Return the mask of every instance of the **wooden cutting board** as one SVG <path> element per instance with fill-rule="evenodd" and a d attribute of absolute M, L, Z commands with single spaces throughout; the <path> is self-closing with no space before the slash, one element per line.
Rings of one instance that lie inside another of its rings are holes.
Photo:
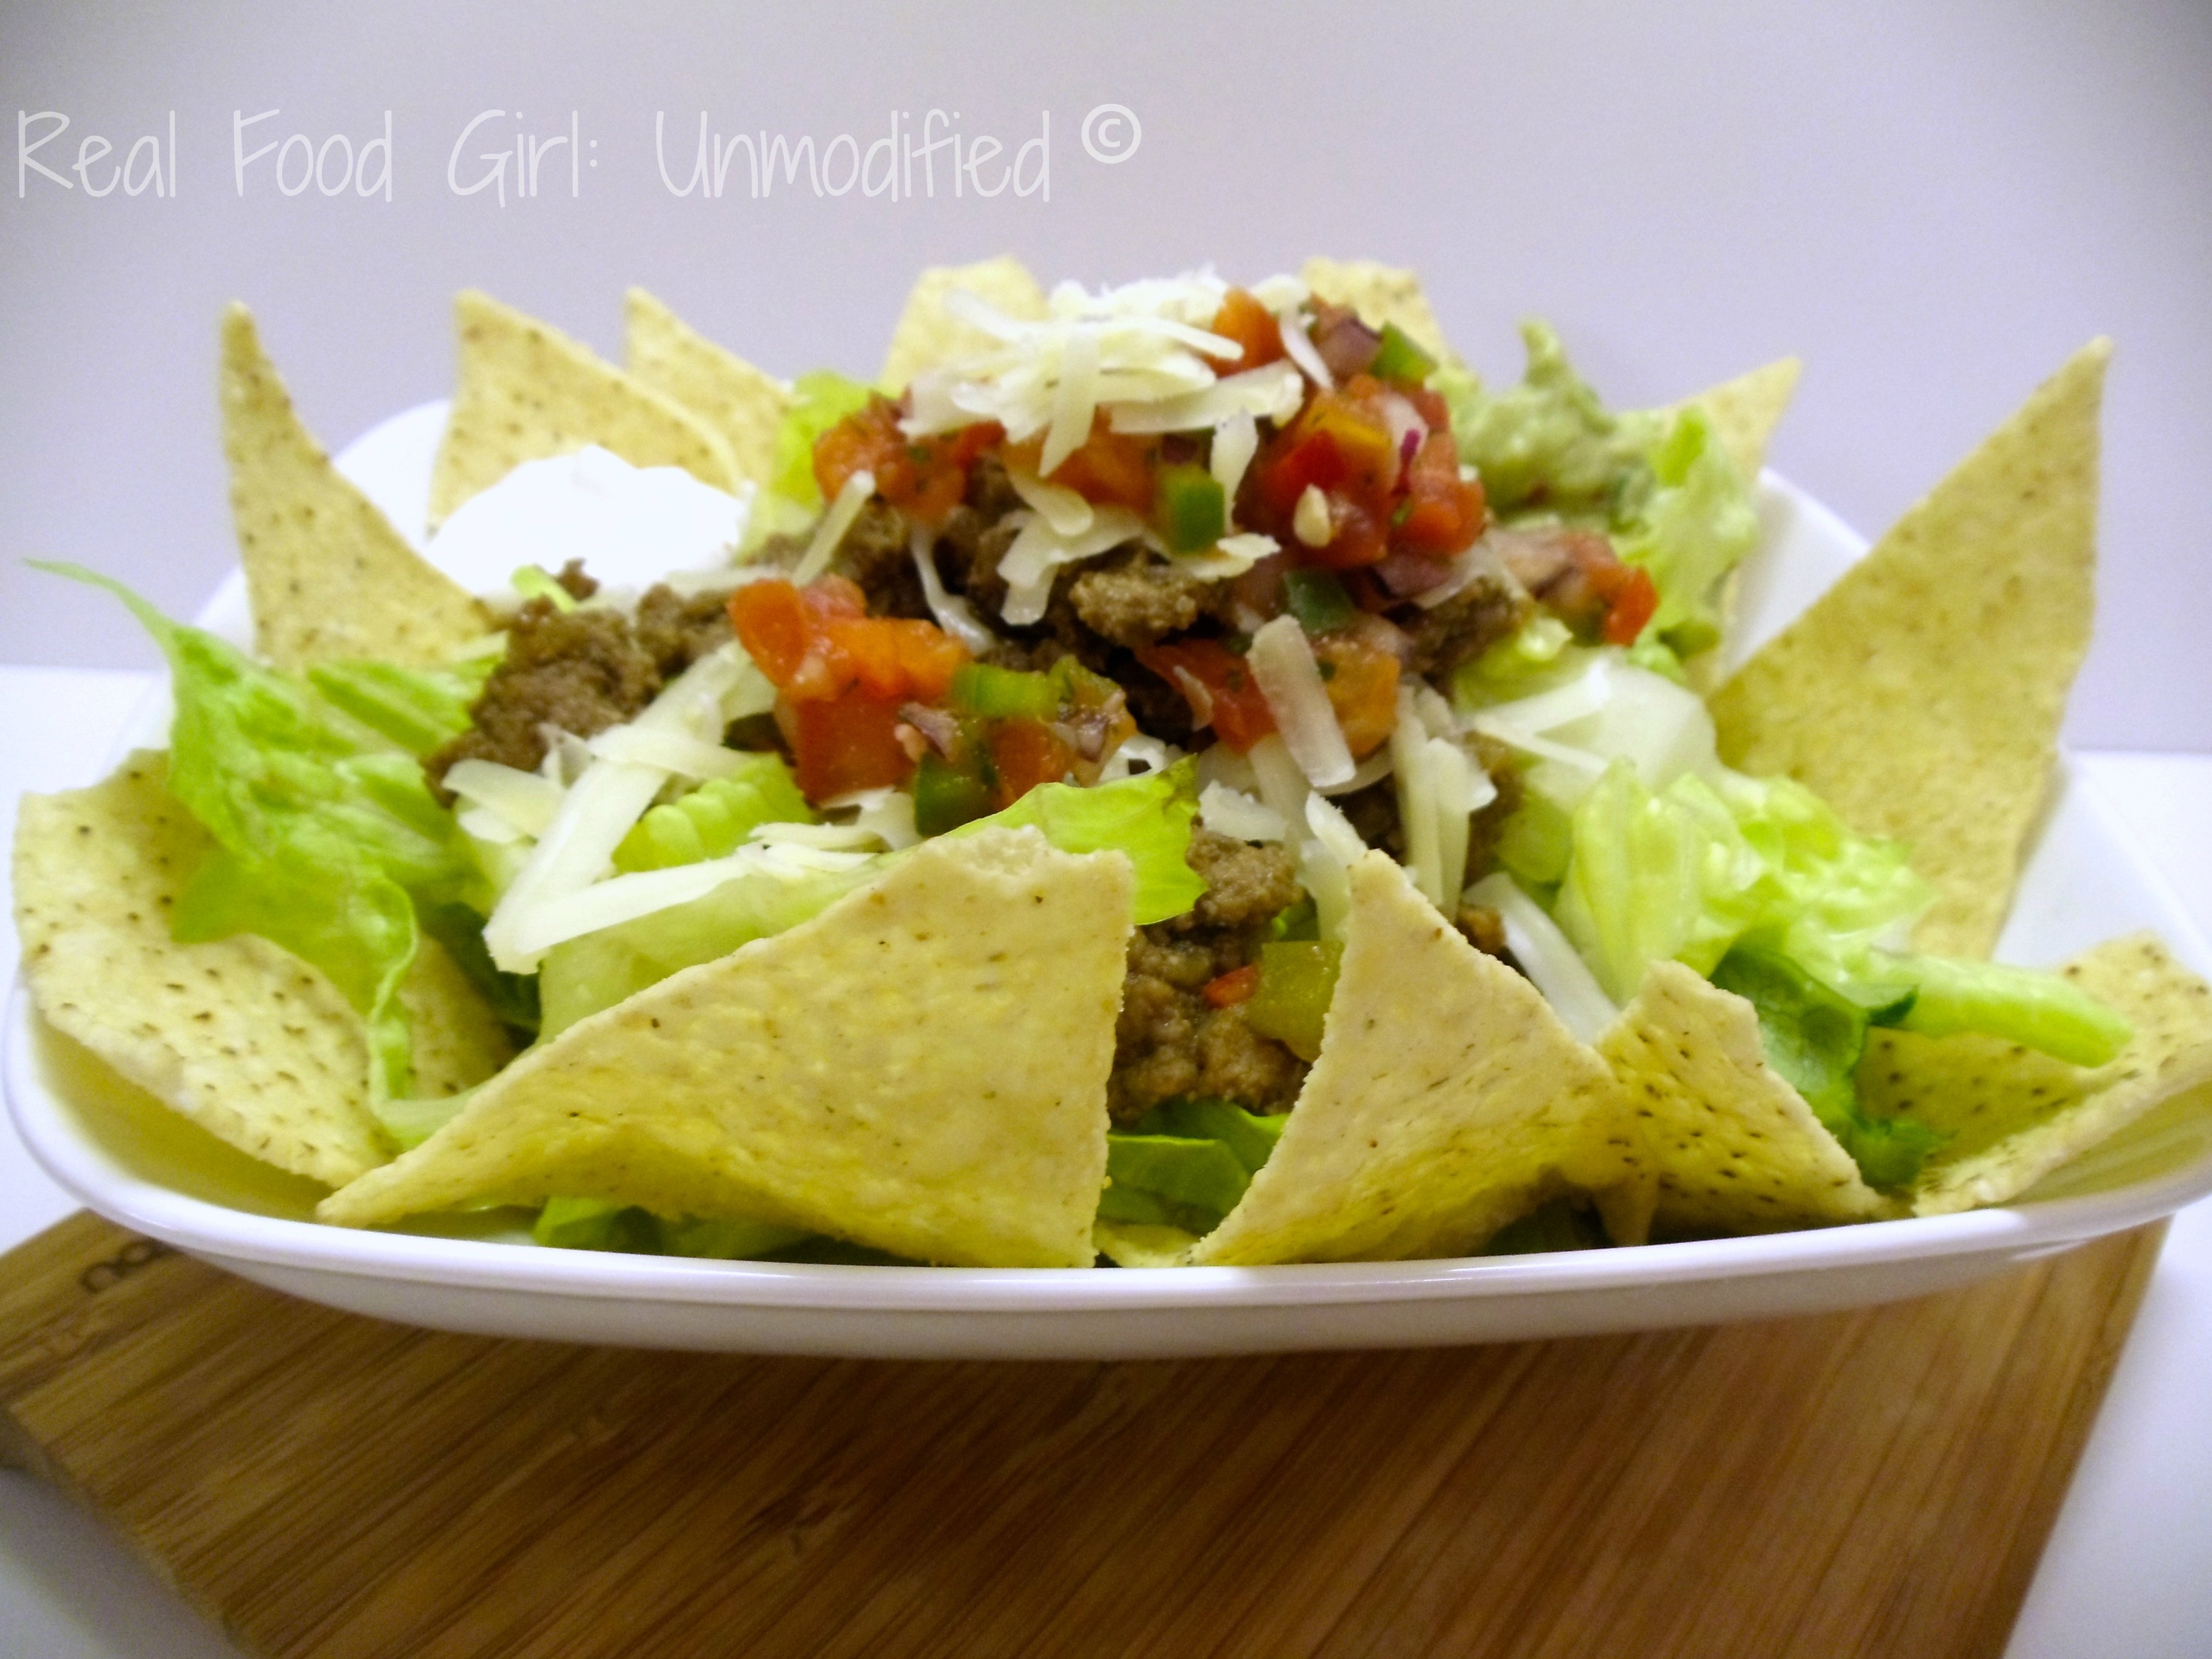
<path fill-rule="evenodd" d="M 2109 1239 L 1966 1291 L 1882 1309 L 1765 1324 L 1473 1349 L 1166 1363 L 891 1364 L 657 1353 L 459 1337 L 391 1326 L 289 1300 L 80 1214 L 0 1260 L 0 1450 L 100 1512 L 247 1650 L 264 1656 L 1784 1656 L 2000 1655 L 2156 1255 L 2163 1226 Z"/>

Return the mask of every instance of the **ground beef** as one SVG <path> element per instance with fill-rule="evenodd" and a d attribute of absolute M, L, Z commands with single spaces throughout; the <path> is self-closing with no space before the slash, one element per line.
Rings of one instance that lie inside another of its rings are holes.
<path fill-rule="evenodd" d="M 1187 915 L 1174 921 L 1200 929 L 1248 929 L 1262 925 L 1297 902 L 1301 895 L 1291 856 L 1281 845 L 1254 845 L 1199 827 L 1193 831 L 1186 860 L 1207 884 L 1207 890 Z"/>
<path fill-rule="evenodd" d="M 598 592 L 600 585 L 596 580 L 586 574 L 580 559 L 570 559 L 554 579 L 560 586 L 580 603 L 594 596 Z"/>
<path fill-rule="evenodd" d="M 837 549 L 832 568 L 854 580 L 866 597 L 869 615 L 928 620 L 932 615 L 910 550 L 910 525 L 902 514 L 878 499 L 865 507 Z"/>
<path fill-rule="evenodd" d="M 702 592 L 685 598 L 665 585 L 656 585 L 640 599 L 634 627 L 640 647 L 653 659 L 664 680 L 672 678 L 732 637 L 726 592 Z"/>
<path fill-rule="evenodd" d="M 629 622 L 617 611 L 599 609 L 558 610 L 546 599 L 526 602 L 508 626 L 507 654 L 471 710 L 473 726 L 424 762 L 431 785 L 442 794 L 443 776 L 452 765 L 465 758 L 483 758 L 528 771 L 536 769 L 547 752 L 542 728 L 549 725 L 584 738 L 635 717 L 659 690 L 663 676 L 653 655 L 640 642 Z"/>
<path fill-rule="evenodd" d="M 1179 1095 L 1200 1094 L 1231 1099 L 1261 1112 L 1288 1109 L 1303 1080 L 1306 1066 L 1280 1044 L 1250 1030 L 1239 1006 L 1214 1010 L 1200 994 L 1208 982 L 1254 960 L 1269 920 L 1299 896 L 1291 859 L 1279 846 L 1255 847 L 1200 829 L 1194 833 L 1188 861 L 1209 883 L 1206 896 L 1185 915 L 1137 930 L 1130 944 L 1109 1106 L 1117 1123 L 1133 1122 L 1156 1104 Z"/>
<path fill-rule="evenodd" d="M 1462 904 L 1454 917 L 1454 927 L 1478 950 L 1510 963 L 1512 959 L 1507 948 L 1502 915 L 1496 909 L 1482 906 Z"/>
<path fill-rule="evenodd" d="M 1414 644 L 1408 670 L 1426 678 L 1443 680 L 1462 664 L 1516 632 L 1527 620 L 1534 605 L 1525 589 L 1501 571 L 1481 574 L 1455 596 L 1426 611 L 1415 607 L 1404 618 Z"/>
<path fill-rule="evenodd" d="M 1089 566 L 1076 575 L 1067 594 L 1076 617 L 1092 632 L 1127 649 L 1149 646 L 1164 636 L 1189 630 L 1200 616 L 1209 586 L 1139 547 L 1108 564 Z"/>

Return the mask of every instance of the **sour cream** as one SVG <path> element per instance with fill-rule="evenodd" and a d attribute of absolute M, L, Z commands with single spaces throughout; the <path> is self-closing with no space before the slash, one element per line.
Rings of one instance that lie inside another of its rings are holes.
<path fill-rule="evenodd" d="M 460 506 L 443 524 L 424 550 L 428 560 L 474 593 L 511 596 L 510 578 L 519 567 L 534 565 L 556 574 L 571 559 L 581 559 L 587 572 L 605 586 L 641 588 L 673 574 L 728 563 L 753 503 L 750 483 L 737 495 L 713 488 L 678 467 L 637 468 L 605 449 L 593 445 L 570 455 L 525 462 Z"/>

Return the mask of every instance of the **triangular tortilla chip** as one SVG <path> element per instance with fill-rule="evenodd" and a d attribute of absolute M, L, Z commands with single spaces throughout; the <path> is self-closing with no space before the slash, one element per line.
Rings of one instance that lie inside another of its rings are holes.
<path fill-rule="evenodd" d="M 2008 906 L 2025 839 L 2045 793 L 2067 693 L 2088 643 L 2093 608 L 2100 398 L 2109 342 L 2087 345 L 1814 605 L 1740 670 L 1711 700 L 1724 761 L 1752 775 L 1784 774 L 1812 787 L 1857 831 L 1903 839 L 1938 896 L 1914 935 L 1916 945 L 1940 954 L 1986 956 Z"/>
<path fill-rule="evenodd" d="M 1129 924 L 1132 871 L 1118 854 L 1071 857 L 1027 829 L 927 842 L 883 878 L 795 928 L 680 973 L 574 1026 L 520 1059 L 423 1145 L 334 1195 L 318 1212 L 323 1220 L 362 1226 L 477 1202 L 537 1204 L 556 1194 L 637 1205 L 665 1216 L 764 1219 L 949 1266 L 1091 1266 L 1091 1224 L 1105 1170 L 1106 1090 Z"/>
<path fill-rule="evenodd" d="M 954 289 L 966 289 L 1006 315 L 1020 319 L 1039 319 L 1046 314 L 1046 297 L 1034 277 L 1019 261 L 1007 255 L 960 266 L 925 268 L 910 290 L 888 349 L 880 383 L 893 394 L 902 390 L 924 368 L 970 356 L 997 343 L 991 337 L 946 313 L 944 298 Z"/>
<path fill-rule="evenodd" d="M 1301 275 L 1310 289 L 1322 300 L 1353 309 L 1364 321 L 1377 328 L 1392 322 L 1439 362 L 1458 366 L 1460 360 L 1449 346 L 1416 274 L 1410 270 L 1391 267 L 1368 260 L 1339 261 L 1316 255 L 1306 261 Z"/>
<path fill-rule="evenodd" d="M 1792 398 L 1802 368 L 1798 359 L 1784 358 L 1752 370 L 1682 401 L 1704 410 L 1716 434 L 1747 482 L 1756 480 L 1763 466 L 1769 440 Z"/>
<path fill-rule="evenodd" d="M 350 1181 L 388 1156 L 368 1110 L 367 1048 L 362 1018 L 320 972 L 266 940 L 248 934 L 208 944 L 177 944 L 167 921 L 180 890 L 211 847 L 204 829 L 166 790 L 167 756 L 139 751 L 105 782 L 83 791 L 24 798 L 14 848 L 14 896 L 26 979 L 46 1021 L 186 1117 L 254 1158 L 336 1187 Z M 488 1077 L 510 1054 L 503 1033 L 449 959 L 429 943 L 402 994 L 415 1024 L 417 1085 L 425 1095 L 456 1092 Z"/>
<path fill-rule="evenodd" d="M 1528 981 L 1473 947 L 1425 902 L 1387 854 L 1371 850 L 1352 866 L 1346 951 L 1319 1056 L 1273 1154 L 1223 1224 L 1198 1244 L 1190 1259 L 1202 1264 L 1409 1258 L 1462 1255 L 1547 1198 L 1569 1189 L 1619 1182 L 1632 1167 L 1617 1091 L 1603 1062 L 1566 1030 Z"/>
<path fill-rule="evenodd" d="M 298 418 L 283 384 L 262 348 L 251 312 L 233 302 L 222 320 L 220 397 L 233 511 L 260 654 L 287 672 L 336 659 L 374 659 L 410 667 L 448 662 L 491 626 L 474 597 L 420 557 L 368 497 L 342 475 Z"/>
<path fill-rule="evenodd" d="M 1877 1115 L 1906 1114 L 1950 1138 L 1925 1167 L 1913 1195 L 1916 1213 L 1936 1214 L 2008 1202 L 2049 1173 L 2112 1136 L 2167 1098 L 2212 1081 L 2212 988 L 2175 961 L 2155 938 L 2140 933 L 2104 943 L 2064 967 L 2064 975 L 2130 1021 L 2135 1036 L 2113 1063 L 2091 1071 L 1982 1036 L 1928 1038 L 1908 1032 L 1875 1031 L 1858 1076 L 1862 1099 Z"/>
<path fill-rule="evenodd" d="M 1630 1113 L 1659 1180 L 1656 1224 L 1663 1232 L 1749 1232 L 1874 1218 L 1894 1212 L 1895 1206 L 1864 1183 L 1855 1163 L 1799 1095 L 1766 1062 L 1755 1010 L 1744 998 L 1717 988 L 1681 963 L 1664 961 L 1652 965 L 1637 997 L 1597 1046 L 1627 1092 Z"/>
<path fill-rule="evenodd" d="M 626 293 L 625 368 L 634 379 L 677 403 L 714 428 L 726 446 L 738 478 L 764 485 L 773 472 L 778 428 L 790 398 L 782 383 L 693 331 L 653 295 L 635 286 Z"/>
<path fill-rule="evenodd" d="M 679 465 L 711 486 L 728 490 L 738 477 L 726 445 L 706 424 L 665 396 L 621 372 L 556 329 L 472 289 L 456 296 L 459 369 L 455 398 L 434 468 L 428 508 L 434 527 L 465 501 L 524 461 L 567 454 L 596 443 L 637 466 Z"/>

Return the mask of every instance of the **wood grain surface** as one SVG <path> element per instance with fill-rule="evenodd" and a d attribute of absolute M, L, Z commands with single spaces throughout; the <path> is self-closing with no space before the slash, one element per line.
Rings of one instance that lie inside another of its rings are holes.
<path fill-rule="evenodd" d="M 2157 1254 L 2162 1226 L 2109 1239 L 1964 1291 L 1860 1312 L 1753 1325 L 1474 1349 L 1126 1364 L 896 1364 L 653 1353 L 459 1337 L 382 1324 L 284 1298 L 81 1214 L 0 1260 L 0 1453 L 63 1486 L 112 1523 L 244 1648 L 264 1656 L 1999 1656 Z"/>

